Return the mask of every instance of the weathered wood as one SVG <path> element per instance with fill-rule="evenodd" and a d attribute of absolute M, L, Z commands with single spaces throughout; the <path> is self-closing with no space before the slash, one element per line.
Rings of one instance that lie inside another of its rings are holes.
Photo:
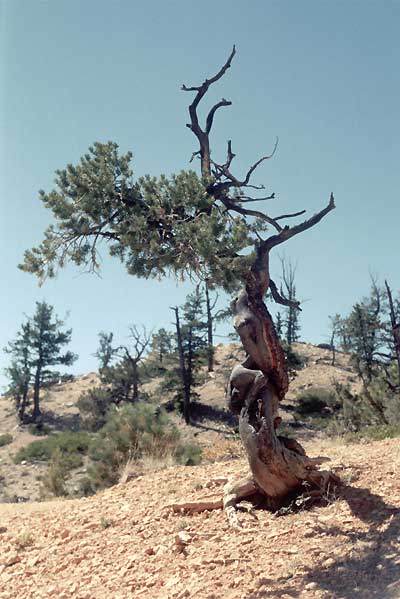
<path fill-rule="evenodd" d="M 288 305 L 288 300 L 280 295 L 269 274 L 269 253 L 273 248 L 316 225 L 335 207 L 333 193 L 326 207 L 307 219 L 293 226 L 283 225 L 278 221 L 302 215 L 304 210 L 273 218 L 264 212 L 244 208 L 241 198 L 246 202 L 256 199 L 243 195 L 244 188 L 263 189 L 262 185 L 254 185 L 249 181 L 255 170 L 274 155 L 277 144 L 271 154 L 261 157 L 250 168 L 244 178 L 237 178 L 230 169 L 235 155 L 232 151 L 231 141 L 228 141 L 227 161 L 223 164 L 215 163 L 211 157 L 209 136 L 216 111 L 222 106 L 228 106 L 232 103 L 223 99 L 212 108 L 208 115 L 204 129 L 200 126 L 197 111 L 198 106 L 211 85 L 219 80 L 230 67 L 235 53 L 234 47 L 225 64 L 214 77 L 205 80 L 202 85 L 191 87 L 183 86 L 183 90 L 197 92 L 189 108 L 190 128 L 199 141 L 199 151 L 192 153 L 201 157 L 202 176 L 208 181 L 207 192 L 216 205 L 223 206 L 227 211 L 260 219 L 275 229 L 275 233 L 264 239 L 257 235 L 254 260 L 243 276 L 244 286 L 233 302 L 234 326 L 239 335 L 247 356 L 246 360 L 232 371 L 228 391 L 228 403 L 232 411 L 239 415 L 240 435 L 247 454 L 251 472 L 251 478 L 237 484 L 234 491 L 227 494 L 224 503 L 230 522 L 237 523 L 232 511 L 240 497 L 247 492 L 262 492 L 271 508 L 278 508 L 284 504 L 285 500 L 306 482 L 318 488 L 335 478 L 328 473 L 318 472 L 316 462 L 307 457 L 302 447 L 296 442 L 277 435 L 276 430 L 281 420 L 278 414 L 279 402 L 284 398 L 288 388 L 288 377 L 285 357 L 270 314 L 264 302 L 268 289 L 277 303 Z M 261 199 L 273 199 L 273 194 Z M 292 302 L 293 307 L 298 308 L 298 302 Z"/>
<path fill-rule="evenodd" d="M 284 397 L 288 387 L 288 379 L 284 354 L 274 327 L 272 319 L 263 300 L 269 283 L 268 254 L 264 248 L 260 249 L 248 274 L 246 288 L 242 290 L 231 305 L 235 316 L 234 325 L 248 355 L 245 361 L 232 370 L 228 391 L 228 403 L 232 411 L 239 414 L 239 428 L 240 436 L 246 451 L 253 480 L 257 489 L 261 490 L 268 499 L 268 505 L 275 510 L 281 507 L 285 500 L 306 482 L 314 486 L 325 485 L 334 479 L 319 471 L 316 463 L 306 456 L 304 449 L 296 441 L 277 435 L 276 430 L 281 420 L 278 414 L 280 400 Z"/>

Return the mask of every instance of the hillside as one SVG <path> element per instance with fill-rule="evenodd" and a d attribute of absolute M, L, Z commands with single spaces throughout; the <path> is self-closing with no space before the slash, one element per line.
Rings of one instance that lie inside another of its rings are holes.
<path fill-rule="evenodd" d="M 277 518 L 263 510 L 240 514 L 243 530 L 230 529 L 221 510 L 190 515 L 174 513 L 165 506 L 183 499 L 211 497 L 219 497 L 223 481 L 247 467 L 243 459 L 191 468 L 175 467 L 144 475 L 87 499 L 16 505 L 0 504 L 0 598 L 5 599 L 43 599 L 49 597 L 83 599 L 181 599 L 185 598 L 208 599 L 256 599 L 266 597 L 281 599 L 388 599 L 400 598 L 400 490 L 397 476 L 400 466 L 400 448 L 397 440 L 387 440 L 370 444 L 347 447 L 318 442 L 307 443 L 310 455 L 329 454 L 332 468 L 341 476 L 345 484 L 332 502 L 325 506 Z"/>
<path fill-rule="evenodd" d="M 205 448 L 204 455 L 211 460 L 225 455 L 241 454 L 241 446 L 235 441 L 232 426 L 235 422 L 227 411 L 225 397 L 227 381 L 232 368 L 242 357 L 242 351 L 237 344 L 217 345 L 215 359 L 215 371 L 211 374 L 204 372 L 204 383 L 197 390 L 202 409 L 195 426 L 188 428 L 182 425 L 181 418 L 174 419 L 186 438 L 193 438 Z M 29 432 L 28 427 L 20 427 L 11 402 L 2 398 L 0 402 L 0 434 L 11 433 L 13 442 L 0 448 L 0 501 L 37 501 L 40 496 L 40 478 L 46 470 L 48 464 L 38 461 L 32 465 L 27 463 L 15 464 L 13 458 L 18 449 L 39 438 Z M 331 352 L 305 343 L 295 344 L 295 348 L 305 361 L 305 365 L 291 382 L 289 392 L 285 401 L 282 405 L 282 415 L 285 421 L 293 420 L 292 414 L 284 408 L 290 405 L 298 392 L 313 386 L 331 386 L 334 380 L 343 383 L 347 383 L 355 389 L 358 384 L 357 378 L 349 366 L 346 354 L 338 353 L 336 366 L 331 366 Z M 97 373 L 89 373 L 76 378 L 73 382 L 56 385 L 44 394 L 42 405 L 46 423 L 53 431 L 76 430 L 79 424 L 79 414 L 76 403 L 81 394 L 98 383 Z M 144 386 L 144 390 L 153 391 L 160 381 L 155 379 Z M 306 429 L 299 432 L 302 438 L 309 436 Z M 74 473 L 78 476 L 84 473 L 83 468 Z M 163 401 L 167 398 L 159 398 Z"/>
<path fill-rule="evenodd" d="M 241 354 L 236 344 L 216 347 L 216 371 L 210 375 L 204 373 L 204 382 L 198 389 L 202 410 L 194 426 L 180 428 L 188 437 L 195 438 L 204 448 L 204 463 L 196 467 L 169 466 L 161 470 L 132 470 L 118 485 L 89 498 L 35 502 L 39 495 L 39 478 L 46 468 L 44 463 L 14 465 L 12 458 L 18 448 L 37 438 L 18 425 L 10 405 L 0 401 L 0 433 L 12 432 L 14 442 L 0 449 L 0 467 L 3 478 L 3 501 L 30 500 L 26 503 L 0 503 L 0 599 L 43 599 L 48 597 L 86 599 L 184 599 L 259 599 L 266 597 L 281 599 L 393 599 L 400 598 L 400 489 L 397 476 L 400 466 L 400 447 L 397 439 L 349 446 L 315 433 L 306 427 L 296 429 L 310 456 L 329 456 L 328 466 L 340 476 L 343 484 L 326 504 L 278 517 L 260 508 L 240 513 L 242 530 L 229 528 L 222 509 L 195 514 L 177 513 L 167 506 L 185 501 L 221 498 L 224 483 L 245 473 L 247 465 L 225 409 L 225 387 L 230 370 Z M 292 381 L 282 411 L 287 424 L 293 417 L 290 408 L 298 391 L 314 386 L 331 386 L 334 380 L 357 387 L 358 383 L 345 354 L 339 354 L 335 368 L 330 365 L 330 352 L 307 344 L 298 344 L 296 349 L 307 362 Z M 77 400 L 81 392 L 96 383 L 96 373 L 90 373 L 70 383 L 53 387 L 42 405 L 54 431 L 74 427 L 78 424 Z M 156 388 L 157 380 L 147 384 Z"/>

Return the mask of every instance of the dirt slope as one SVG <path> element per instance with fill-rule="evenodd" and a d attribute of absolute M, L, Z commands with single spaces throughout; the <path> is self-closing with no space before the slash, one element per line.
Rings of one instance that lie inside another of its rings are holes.
<path fill-rule="evenodd" d="M 236 343 L 225 345 L 221 344 L 216 347 L 215 358 L 215 372 L 210 374 L 204 371 L 204 383 L 197 389 L 202 404 L 211 408 L 194 428 L 180 427 L 184 436 L 193 438 L 205 448 L 205 456 L 211 460 L 221 454 L 238 454 L 237 444 L 231 443 L 232 435 L 232 428 L 226 409 L 226 385 L 231 370 L 243 357 L 243 352 Z M 10 401 L 0 397 L 0 433 L 12 433 L 13 443 L 0 448 L 0 502 L 13 499 L 37 501 L 40 495 L 40 478 L 47 469 L 46 463 L 40 462 L 33 464 L 14 464 L 13 458 L 19 448 L 39 438 L 29 433 L 26 427 L 20 426 Z M 331 352 L 305 343 L 295 344 L 295 348 L 306 361 L 305 366 L 291 382 L 286 404 L 292 402 L 298 391 L 313 386 L 331 386 L 334 380 L 346 383 L 356 389 L 359 384 L 355 375 L 349 367 L 348 356 L 341 353 L 337 354 L 336 366 L 331 366 Z M 73 429 L 78 426 L 79 414 L 76 403 L 81 393 L 98 384 L 98 377 L 95 372 L 76 378 L 73 382 L 57 385 L 43 395 L 42 406 L 46 422 L 55 431 Z M 159 381 L 153 381 L 144 386 L 146 391 L 154 393 Z M 293 417 L 291 413 L 283 411 L 283 418 L 289 420 Z M 75 475 L 84 474 L 84 468 Z M 177 424 L 181 427 L 181 420 L 177 419 Z"/>
<path fill-rule="evenodd" d="M 219 496 L 224 477 L 236 475 L 247 467 L 243 459 L 192 468 L 176 467 L 143 476 L 87 499 L 18 505 L 0 504 L 0 598 L 5 599 L 40 599 L 49 597 L 83 599 L 167 598 L 226 599 L 276 598 L 394 599 L 400 597 L 400 490 L 398 476 L 400 465 L 400 448 L 397 440 L 387 440 L 367 445 L 333 446 L 310 443 L 307 448 L 311 455 L 330 454 L 331 464 L 346 484 L 331 504 L 278 518 L 263 510 L 241 515 L 243 530 L 230 529 L 221 510 L 192 515 L 178 514 L 162 507 L 180 500 Z"/>

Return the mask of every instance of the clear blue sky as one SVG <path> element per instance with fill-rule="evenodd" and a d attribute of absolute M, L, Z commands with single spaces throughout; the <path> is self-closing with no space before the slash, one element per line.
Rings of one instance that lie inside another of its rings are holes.
<path fill-rule="evenodd" d="M 120 339 L 126 335 L 129 323 L 145 324 L 149 328 L 170 325 L 170 304 L 182 303 L 189 286 L 133 279 L 105 253 L 102 279 L 68 268 L 39 289 L 35 278 L 16 269 L 25 249 L 39 243 L 50 216 L 38 201 L 38 189 L 51 190 L 54 170 L 79 159 L 93 141 L 116 140 L 122 151 L 133 150 L 135 173 L 168 174 L 186 167 L 197 142 L 185 125 L 190 94 L 179 91 L 182 83 L 197 84 L 220 67 L 235 42 L 238 52 L 231 69 L 210 95 L 209 102 L 224 97 L 233 100 L 233 106 L 217 113 L 213 138 L 214 156 L 223 157 L 227 139 L 232 138 L 238 175 L 273 146 L 276 135 L 280 141 L 276 156 L 258 170 L 255 178 L 278 196 L 270 205 L 272 215 L 306 208 L 311 214 L 326 204 L 333 190 L 338 206 L 319 226 L 286 243 L 284 253 L 298 263 L 297 284 L 299 298 L 306 300 L 301 318 L 303 339 L 318 342 L 328 339 L 328 314 L 346 313 L 358 298 L 368 292 L 370 271 L 389 279 L 394 289 L 400 290 L 399 257 L 400 187 L 399 44 L 400 2 L 250 1 L 246 3 L 221 0 L 217 2 L 98 0 L 1 0 L 1 292 L 0 297 L 1 347 L 14 337 L 25 313 L 32 314 L 36 300 L 46 299 L 61 317 L 70 310 L 68 322 L 73 329 L 72 349 L 81 356 L 74 370 L 81 373 L 96 367 L 97 332 L 113 330 Z M 276 254 L 272 270 L 280 271 Z M 1 370 L 9 358 L 0 355 Z"/>

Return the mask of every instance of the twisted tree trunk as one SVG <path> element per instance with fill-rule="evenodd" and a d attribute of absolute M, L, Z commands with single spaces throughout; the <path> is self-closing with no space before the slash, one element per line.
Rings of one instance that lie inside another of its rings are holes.
<path fill-rule="evenodd" d="M 216 112 L 220 109 L 231 105 L 230 101 L 223 98 L 209 110 L 204 127 L 200 125 L 197 110 L 199 104 L 211 86 L 222 78 L 230 67 L 236 52 L 235 46 L 222 68 L 212 77 L 208 78 L 199 86 L 181 86 L 184 91 L 195 92 L 195 97 L 189 107 L 190 121 L 187 125 L 199 141 L 199 150 L 193 153 L 192 159 L 198 155 L 201 160 L 201 174 L 208 183 L 207 192 L 216 205 L 233 214 L 259 219 L 276 231 L 264 240 L 258 233 L 254 239 L 255 253 L 253 262 L 243 278 L 244 287 L 233 302 L 232 309 L 235 316 L 234 325 L 240 337 L 247 356 L 244 362 L 233 369 L 230 379 L 228 398 L 231 409 L 238 414 L 240 435 L 248 457 L 251 473 L 249 477 L 226 487 L 223 504 L 232 523 L 236 522 L 234 511 L 235 504 L 243 497 L 260 492 L 267 498 L 270 506 L 276 508 L 284 504 L 287 498 L 306 483 L 322 491 L 329 481 L 338 481 L 332 474 L 318 471 L 315 461 L 307 457 L 302 447 L 296 441 L 277 435 L 276 430 L 281 420 L 278 415 L 279 403 L 285 396 L 288 388 L 288 380 L 285 357 L 264 299 L 269 289 L 275 302 L 299 310 L 299 302 L 283 297 L 269 275 L 269 254 L 271 249 L 319 223 L 335 206 L 333 193 L 327 206 L 307 220 L 293 226 L 281 225 L 281 221 L 303 215 L 305 210 L 273 217 L 262 211 L 246 208 L 248 202 L 270 200 L 276 198 L 274 193 L 261 198 L 245 195 L 247 189 L 264 189 L 250 182 L 253 172 L 274 154 L 277 144 L 271 154 L 263 156 L 252 165 L 243 179 L 236 177 L 230 169 L 234 158 L 231 141 L 228 141 L 226 163 L 215 163 L 211 156 L 209 137 Z"/>
<path fill-rule="evenodd" d="M 278 414 L 280 400 L 284 398 L 288 388 L 288 379 L 284 354 L 274 327 L 272 319 L 263 300 L 269 285 L 268 260 L 268 252 L 264 246 L 260 245 L 257 251 L 257 257 L 249 273 L 246 287 L 239 294 L 232 304 L 232 309 L 235 315 L 234 326 L 240 337 L 247 356 L 244 362 L 232 370 L 228 393 L 228 402 L 232 411 L 239 414 L 239 433 L 247 454 L 254 488 L 265 495 L 271 508 L 280 508 L 289 497 L 306 483 L 323 491 L 328 482 L 337 481 L 336 477 L 326 472 L 320 472 L 314 461 L 306 456 L 305 451 L 297 441 L 276 434 L 281 419 Z"/>

